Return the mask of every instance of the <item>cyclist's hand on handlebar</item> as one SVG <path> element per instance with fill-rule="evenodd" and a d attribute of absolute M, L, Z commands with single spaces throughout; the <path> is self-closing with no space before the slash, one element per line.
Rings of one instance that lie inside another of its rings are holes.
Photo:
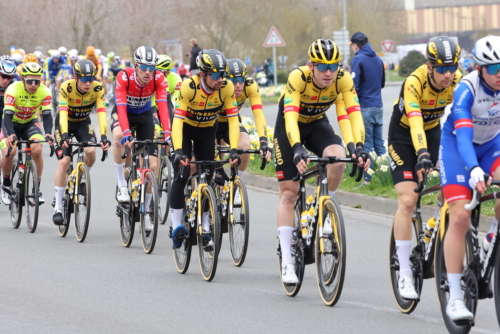
<path fill-rule="evenodd" d="M 111 142 L 108 140 L 106 135 L 101 135 L 101 139 L 100 142 L 101 148 L 105 151 L 106 151 L 110 148 Z"/>
<path fill-rule="evenodd" d="M 217 185 L 222 186 L 224 185 L 225 181 L 229 181 L 229 178 L 222 166 L 215 168 L 215 176 L 214 181 Z"/>
<path fill-rule="evenodd" d="M 64 148 L 68 148 L 70 143 L 71 143 L 71 139 L 68 133 L 63 133 L 61 136 L 61 147 Z"/>
<path fill-rule="evenodd" d="M 130 135 L 124 135 L 122 139 L 120 140 L 120 144 L 123 146 L 130 148 L 132 148 L 133 143 L 135 139 L 135 138 Z"/>
<path fill-rule="evenodd" d="M 50 134 L 45 134 L 45 140 L 51 144 L 54 142 L 54 136 Z"/>
<path fill-rule="evenodd" d="M 230 151 L 229 162 L 232 166 L 236 165 L 237 166 L 241 163 L 241 159 L 237 153 L 237 149 L 231 149 Z"/>
<path fill-rule="evenodd" d="M 481 195 L 485 192 L 487 187 L 491 185 L 491 178 L 489 175 L 485 174 L 483 170 L 478 166 L 476 166 L 471 169 L 470 175 L 469 184 L 471 188 L 477 190 Z M 487 183 L 485 185 L 485 179 L 487 179 Z"/>
<path fill-rule="evenodd" d="M 5 138 L 7 147 L 9 147 L 9 148 L 14 146 L 18 139 L 17 138 L 15 134 L 13 134 Z"/>
<path fill-rule="evenodd" d="M 426 152 L 423 153 L 418 156 L 418 162 L 415 167 L 418 179 L 421 181 L 423 180 L 423 175 L 427 169 L 430 174 L 433 170 L 433 166 L 432 162 L 430 158 L 430 154 Z"/>
<path fill-rule="evenodd" d="M 370 155 L 366 152 L 364 151 L 364 147 L 362 143 L 358 143 L 355 149 L 354 154 L 352 154 L 352 158 L 357 158 L 358 160 L 358 166 L 363 168 L 364 171 L 368 171 L 369 167 L 370 167 L 371 163 Z"/>
<path fill-rule="evenodd" d="M 294 153 L 293 162 L 296 166 L 300 174 L 303 174 L 305 171 L 309 162 L 309 155 L 307 152 L 300 143 L 297 143 L 293 145 L 293 151 Z"/>
<path fill-rule="evenodd" d="M 179 149 L 174 151 L 173 159 L 172 159 L 174 167 L 175 166 L 180 166 L 180 165 L 184 166 L 188 165 L 187 161 L 188 157 L 185 155 L 183 153 L 182 149 Z"/>
<path fill-rule="evenodd" d="M 272 152 L 271 148 L 269 148 L 267 141 L 265 137 L 262 137 L 260 143 L 260 149 L 259 147 L 260 153 L 265 160 L 269 160 L 271 156 L 271 152 Z"/>

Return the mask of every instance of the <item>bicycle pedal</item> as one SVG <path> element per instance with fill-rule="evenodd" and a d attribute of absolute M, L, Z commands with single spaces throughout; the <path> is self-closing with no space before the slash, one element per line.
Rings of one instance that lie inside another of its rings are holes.
<path fill-rule="evenodd" d="M 455 321 L 452 321 L 458 326 L 467 326 L 469 325 L 474 326 L 474 321 L 472 320 L 459 320 Z"/>

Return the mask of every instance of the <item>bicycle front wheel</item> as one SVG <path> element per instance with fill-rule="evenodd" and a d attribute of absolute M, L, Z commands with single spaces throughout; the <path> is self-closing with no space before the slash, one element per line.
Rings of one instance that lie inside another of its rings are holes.
<path fill-rule="evenodd" d="M 494 265 L 495 270 L 493 284 L 494 293 L 495 305 L 497 320 L 500 327 L 500 247 L 497 247 L 497 250 Z"/>
<path fill-rule="evenodd" d="M 164 224 L 167 220 L 169 211 L 169 198 L 170 194 L 171 184 L 172 171 L 170 162 L 167 156 L 162 159 L 160 170 L 160 174 L 158 180 L 159 184 L 158 188 L 159 206 L 159 218 L 160 224 Z"/>
<path fill-rule="evenodd" d="M 20 180 L 19 169 L 16 164 L 14 165 L 11 173 L 12 177 L 11 182 L 11 202 L 10 206 L 11 216 L 11 221 L 14 228 L 18 229 L 20 225 L 22 217 L 22 204 L 24 200 L 24 188 L 20 187 L 19 185 L 22 180 Z"/>
<path fill-rule="evenodd" d="M 64 221 L 63 225 L 58 225 L 58 229 L 59 235 L 64 238 L 67 234 L 69 230 L 70 221 L 71 217 L 71 213 L 73 213 L 74 208 L 72 199 L 67 189 L 66 188 L 65 195 L 64 193 L 62 204 L 63 202 L 63 213 Z"/>
<path fill-rule="evenodd" d="M 345 274 L 346 262 L 346 242 L 345 231 L 342 213 L 336 201 L 327 198 L 323 203 L 321 222 L 322 227 L 318 225 L 316 232 L 315 247 L 316 254 L 315 261 L 318 287 L 321 296 L 326 306 L 334 306 L 338 301 L 342 291 Z"/>
<path fill-rule="evenodd" d="M 229 221 L 228 226 L 230 251 L 232 260 L 235 266 L 240 267 L 244 262 L 246 256 L 249 236 L 249 212 L 248 197 L 246 187 L 240 178 L 234 180 L 233 199 L 233 206 L 232 210 L 233 222 Z"/>
<path fill-rule="evenodd" d="M 120 213 L 119 215 L 120 229 L 120 233 L 121 239 L 123 246 L 128 247 L 130 246 L 133 240 L 135 227 L 134 212 L 135 207 L 131 198 L 130 201 L 125 203 L 119 203 L 117 204 L 125 209 L 119 209 Z M 127 167 L 124 172 L 127 183 L 129 194 L 132 195 L 132 181 L 130 176 L 131 174 L 131 168 Z M 118 186 L 115 191 L 118 192 Z"/>
<path fill-rule="evenodd" d="M 220 227 L 214 191 L 211 187 L 205 185 L 198 196 L 202 196 L 200 209 L 202 216 L 202 235 L 198 234 L 197 239 L 200 269 L 203 277 L 206 281 L 210 281 L 214 278 L 216 271 L 218 259 L 220 239 Z"/>
<path fill-rule="evenodd" d="M 158 225 L 158 187 L 156 178 L 153 171 L 149 170 L 144 175 L 144 182 L 142 186 L 145 187 L 145 197 L 149 197 L 150 194 L 152 199 L 148 202 L 144 203 L 144 210 L 142 210 L 140 217 L 141 238 L 144 251 L 148 254 L 152 253 L 154 249 L 156 241 Z M 151 190 L 151 194 L 146 193 Z M 149 220 L 150 224 L 147 224 Z"/>
<path fill-rule="evenodd" d="M 78 193 L 74 195 L 77 196 L 75 206 L 75 232 L 76 238 L 79 242 L 83 242 L 85 239 L 88 231 L 91 208 L 91 187 L 89 171 L 88 167 L 83 164 L 79 166 L 79 174 L 78 178 L 76 182 L 78 186 Z"/>
<path fill-rule="evenodd" d="M 25 177 L 25 198 L 26 220 L 29 232 L 34 233 L 37 227 L 39 206 L 39 190 L 38 175 L 36 165 L 33 160 L 26 162 Z"/>

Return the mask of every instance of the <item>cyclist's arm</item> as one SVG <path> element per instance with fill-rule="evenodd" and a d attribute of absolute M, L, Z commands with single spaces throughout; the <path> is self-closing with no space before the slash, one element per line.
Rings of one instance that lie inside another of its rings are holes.
<path fill-rule="evenodd" d="M 129 80 L 128 76 L 125 71 L 120 71 L 116 78 L 115 95 L 117 111 L 118 119 L 122 132 L 124 136 L 131 135 L 128 118 L 127 111 L 127 88 L 129 84 L 128 81 Z"/>
<path fill-rule="evenodd" d="M 172 77 L 169 81 L 169 89 L 171 96 L 172 101 L 174 101 L 178 98 L 182 82 L 182 78 L 177 74 L 172 72 L 170 72 L 168 76 L 169 78 Z"/>
<path fill-rule="evenodd" d="M 170 115 L 168 110 L 167 97 L 168 82 L 165 79 L 164 75 L 158 72 L 155 77 L 156 83 L 156 103 L 158 111 L 158 114 L 164 133 L 163 132 L 165 138 L 169 137 L 171 133 L 171 124 Z"/>
<path fill-rule="evenodd" d="M 188 110 L 189 101 L 193 95 L 193 91 L 197 88 L 190 88 L 190 83 L 192 82 L 192 78 L 183 82 L 181 86 L 181 93 L 179 98 L 175 106 L 174 117 L 172 125 L 172 137 L 171 135 L 174 150 L 182 149 L 183 133 L 183 125 L 187 110 Z"/>
<path fill-rule="evenodd" d="M 404 108 L 408 121 L 412 140 L 415 150 L 419 156 L 423 153 L 428 153 L 427 146 L 427 142 L 424 127 L 424 123 L 420 106 L 420 100 L 422 95 L 421 84 L 418 78 L 410 75 L 405 81 L 403 90 L 404 92 Z"/>
<path fill-rule="evenodd" d="M 284 96 L 281 97 L 284 99 L 284 112 L 285 126 L 287 137 L 289 140 L 291 147 L 300 142 L 300 134 L 298 125 L 300 102 L 300 91 L 304 90 L 306 82 L 301 78 L 304 74 L 299 68 L 290 73 L 287 84 L 285 88 Z"/>
<path fill-rule="evenodd" d="M 61 87 L 59 97 L 59 107 L 58 105 L 59 113 L 59 125 L 61 134 L 67 133 L 68 131 L 68 97 L 67 88 L 68 84 L 64 83 Z"/>
<path fill-rule="evenodd" d="M 354 147 L 355 144 L 351 125 L 349 117 L 346 110 L 344 101 L 341 93 L 337 98 L 335 102 L 336 108 L 336 112 L 339 126 L 342 134 L 342 138 L 347 147 Z"/>
<path fill-rule="evenodd" d="M 240 136 L 239 123 L 238 112 L 238 108 L 237 103 L 234 97 L 234 86 L 232 82 L 226 79 L 226 86 L 221 88 L 225 90 L 225 94 L 223 103 L 226 114 L 228 121 L 229 135 L 230 145 L 231 149 L 237 149 L 239 141 Z"/>
<path fill-rule="evenodd" d="M 3 126 L 5 133 L 5 137 L 7 137 L 15 133 L 13 122 L 13 116 L 14 118 L 16 108 L 15 107 L 15 102 L 16 100 L 15 95 L 10 95 L 14 92 L 9 92 L 9 87 L 5 93 L 4 103 L 4 107 Z"/>
<path fill-rule="evenodd" d="M 100 77 L 102 78 L 102 64 L 100 60 L 98 60 L 97 67 L 97 75 L 95 76 Z"/>
<path fill-rule="evenodd" d="M 101 136 L 106 135 L 107 137 L 107 131 L 108 127 L 106 115 L 106 109 L 105 102 L 106 102 L 104 94 L 104 87 L 101 83 L 94 88 L 95 93 L 96 91 L 97 93 L 96 101 L 97 107 L 96 105 L 99 127 Z"/>
<path fill-rule="evenodd" d="M 53 121 L 51 105 L 52 103 L 52 97 L 49 89 L 45 87 L 41 87 L 38 89 L 42 88 L 46 88 L 43 90 L 45 90 L 44 94 L 45 96 L 42 101 L 40 106 L 43 119 L 43 125 L 45 134 L 52 134 Z"/>
<path fill-rule="evenodd" d="M 339 93 L 341 93 L 343 101 L 345 105 L 345 110 L 349 118 L 350 124 L 352 129 L 352 133 L 353 139 L 355 144 L 362 143 L 364 144 L 365 135 L 365 131 L 364 124 L 358 100 L 353 81 L 350 75 L 347 71 L 341 70 L 344 73 L 337 78 L 337 84 L 339 89 Z"/>
<path fill-rule="evenodd" d="M 261 96 L 260 95 L 257 84 L 254 80 L 249 81 L 250 85 L 246 87 L 248 97 L 249 97 L 251 107 L 255 121 L 260 141 L 267 141 L 267 126 L 265 117 L 263 112 Z"/>

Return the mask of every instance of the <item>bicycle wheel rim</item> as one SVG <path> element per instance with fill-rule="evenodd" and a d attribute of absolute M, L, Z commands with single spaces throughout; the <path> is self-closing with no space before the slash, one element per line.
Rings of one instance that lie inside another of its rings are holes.
<path fill-rule="evenodd" d="M 64 238 L 67 234 L 69 230 L 70 221 L 71 215 L 71 211 L 73 204 L 73 203 L 70 197 L 68 190 L 66 190 L 63 199 L 62 204 L 63 202 L 63 210 L 64 224 L 62 225 L 58 225 L 58 229 L 59 235 Z"/>
<path fill-rule="evenodd" d="M 22 195 L 22 189 L 18 187 L 19 183 L 19 175 L 18 170 L 19 172 L 18 166 L 14 165 L 12 170 L 11 187 L 11 202 L 10 206 L 11 216 L 11 221 L 14 228 L 17 229 L 19 228 L 22 218 L 22 211 L 21 207 Z"/>
<path fill-rule="evenodd" d="M 203 277 L 206 281 L 210 281 L 214 278 L 216 271 L 218 259 L 219 247 L 220 239 L 219 232 L 220 224 L 215 199 L 215 195 L 213 191 L 209 186 L 202 187 L 201 197 L 202 195 L 200 211 L 203 212 L 209 212 L 208 218 L 209 230 L 203 233 L 211 236 L 213 243 L 213 247 L 205 247 L 204 242 L 203 235 L 198 235 L 198 249 L 200 269 Z"/>
<path fill-rule="evenodd" d="M 250 222 L 248 200 L 246 188 L 244 184 L 239 178 L 234 181 L 234 196 L 235 198 L 238 191 L 240 197 L 241 203 L 235 204 L 233 198 L 233 223 L 229 222 L 228 225 L 230 254 L 234 265 L 238 267 L 244 263 L 247 251 L 249 235 L 249 220 Z"/>
<path fill-rule="evenodd" d="M 190 241 L 190 237 L 187 236 L 183 241 L 181 247 L 177 248 L 173 247 L 174 258 L 176 267 L 179 273 L 184 274 L 188 270 L 190 262 L 191 256 L 192 246 Z M 190 231 L 190 224 L 183 223 L 188 231 Z"/>
<path fill-rule="evenodd" d="M 38 176 L 36 166 L 33 161 L 29 161 L 26 165 L 25 174 L 25 198 L 26 220 L 29 232 L 34 233 L 37 227 L 39 206 L 39 191 Z"/>
<path fill-rule="evenodd" d="M 144 184 L 142 185 L 146 191 L 150 187 L 151 193 L 151 200 L 147 208 L 144 202 L 144 210 L 141 214 L 141 236 L 143 248 L 147 254 L 151 254 L 153 251 L 155 246 L 158 226 L 158 194 L 157 181 L 153 171 L 147 171 L 144 175 Z M 153 224 L 153 231 L 146 231 L 145 226 L 145 220 L 147 214 L 151 220 Z"/>
<path fill-rule="evenodd" d="M 166 156 L 162 161 L 160 170 L 159 181 L 158 193 L 159 199 L 159 214 L 160 224 L 164 224 L 167 221 L 169 208 L 169 201 L 170 179 L 170 174 L 168 160 Z"/>
<path fill-rule="evenodd" d="M 76 194 L 77 198 L 75 205 L 75 234 L 76 238 L 79 242 L 83 242 L 87 235 L 89 224 L 90 215 L 91 209 L 91 184 L 89 172 L 87 165 L 79 165 L 79 171 L 78 180 L 76 180 L 78 187 L 78 194 Z"/>
<path fill-rule="evenodd" d="M 133 241 L 135 226 L 134 216 L 134 212 L 135 208 L 131 199 L 129 202 L 124 204 L 128 207 L 128 213 L 122 211 L 121 215 L 119 219 L 120 225 L 120 234 L 122 243 L 124 247 L 129 247 Z M 132 187 L 131 184 L 132 181 L 130 175 L 131 175 L 131 171 L 130 167 L 127 167 L 124 172 L 128 187 L 129 193 L 130 195 Z"/>

